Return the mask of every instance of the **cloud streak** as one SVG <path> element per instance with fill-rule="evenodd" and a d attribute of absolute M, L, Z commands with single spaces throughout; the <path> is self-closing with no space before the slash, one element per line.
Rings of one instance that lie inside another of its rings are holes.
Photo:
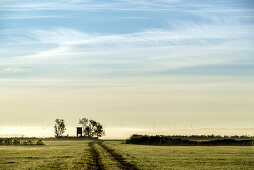
<path fill-rule="evenodd" d="M 38 17 L 46 18 L 51 16 L 52 21 L 45 19 L 46 23 L 53 23 L 58 15 L 66 16 L 64 11 L 73 10 L 82 12 L 77 15 L 69 15 L 70 18 L 79 16 L 96 19 L 96 17 L 101 19 L 124 18 L 132 17 L 141 19 L 142 22 L 149 22 L 138 30 L 134 25 L 127 28 L 133 28 L 133 31 L 119 32 L 121 28 L 125 28 L 124 22 L 130 25 L 138 23 L 131 21 L 125 21 L 118 25 L 119 28 L 113 28 L 109 23 L 105 22 L 105 26 L 108 26 L 109 32 L 102 29 L 102 31 L 86 31 L 90 23 L 95 24 L 91 26 L 96 30 L 98 22 L 94 21 L 89 21 L 87 25 L 78 26 L 74 25 L 69 27 L 58 25 L 49 26 L 41 25 L 35 27 L 31 26 L 22 30 L 17 28 L 10 32 L 6 31 L 2 33 L 4 38 L 4 45 L 0 50 L 5 53 L 0 59 L 0 65 L 4 71 L 2 75 L 7 76 L 11 74 L 18 74 L 18 76 L 28 76 L 36 73 L 39 75 L 44 74 L 44 76 L 70 75 L 70 70 L 75 70 L 75 76 L 82 77 L 83 75 L 88 76 L 124 76 L 122 75 L 135 76 L 148 75 L 155 72 L 158 75 L 165 76 L 164 72 L 169 72 L 171 70 L 198 66 L 197 67 L 209 65 L 237 64 L 241 63 L 246 64 L 247 61 L 252 61 L 254 31 L 254 26 L 248 20 L 244 21 L 236 19 L 239 13 L 232 15 L 235 17 L 224 16 L 220 16 L 221 13 L 215 10 L 230 10 L 236 12 L 244 11 L 248 12 L 252 9 L 246 8 L 235 7 L 233 2 L 228 2 L 225 6 L 225 2 L 215 1 L 207 4 L 201 3 L 191 3 L 173 0 L 169 1 L 165 0 L 161 1 L 123 1 L 112 1 L 108 2 L 100 1 L 54 1 L 32 2 L 28 1 L 24 2 L 16 1 L 12 3 L 5 3 L 3 10 L 24 10 L 24 12 L 31 9 L 35 15 L 30 15 L 31 19 Z M 139 13 L 127 12 L 122 15 L 116 15 L 116 13 L 103 13 L 108 9 L 121 10 L 130 8 L 137 10 L 139 9 L 152 11 L 156 9 L 177 11 L 180 7 L 185 9 L 181 10 L 171 17 L 159 12 L 158 14 L 166 17 L 153 25 L 149 21 L 155 21 L 156 19 L 143 12 Z M 197 12 L 191 14 L 191 18 L 184 12 L 193 10 L 189 7 L 193 7 Z M 99 15 L 95 12 L 92 16 L 87 14 L 91 11 L 101 10 Z M 22 71 L 14 71 L 14 68 L 21 68 L 28 67 Z M 25 19 L 27 13 L 23 13 L 19 19 Z M 46 10 L 54 10 L 59 9 L 58 13 L 49 12 Z M 15 48 L 16 54 L 7 53 Z M 78 19 L 78 23 L 82 24 L 85 21 Z M 35 10 L 44 11 L 44 13 L 36 13 Z M 177 18 L 178 15 L 182 15 L 185 13 L 183 18 Z M 11 17 L 8 11 L 5 17 Z M 155 25 L 163 23 L 161 27 Z M 214 6 L 218 7 L 212 12 Z M 205 11 L 207 15 L 200 14 Z M 251 15 L 249 13 L 244 13 L 244 15 Z M 29 16 L 27 21 L 24 21 L 29 23 Z M 71 24 L 71 20 L 67 21 Z"/>
<path fill-rule="evenodd" d="M 32 34 L 26 36 L 16 40 L 24 44 L 26 38 L 30 43 L 55 44 L 62 46 L 73 46 L 109 48 L 120 47 L 126 48 L 127 47 L 144 47 L 167 46 L 182 46 L 191 44 L 196 45 L 208 44 L 213 43 L 213 41 L 221 42 L 226 41 L 231 41 L 245 39 L 252 39 L 249 37 L 254 37 L 254 30 L 252 25 L 246 25 L 242 26 L 233 24 L 227 25 L 213 23 L 213 25 L 203 24 L 205 25 L 198 25 L 193 23 L 185 24 L 178 24 L 178 26 L 173 29 L 169 30 L 160 30 L 162 29 L 149 30 L 141 32 L 126 34 L 111 34 L 89 33 L 83 32 L 68 28 L 58 28 L 51 30 L 38 30 L 32 31 Z"/>
<path fill-rule="evenodd" d="M 221 127 L 232 126 L 249 127 L 253 126 L 254 62 L 254 19 L 253 2 L 249 0 L 210 0 L 204 1 L 188 0 L 58 0 L 0 0 L 0 99 L 2 111 L 0 115 L 0 124 L 10 126 L 23 120 L 26 125 L 40 124 L 53 121 L 56 117 L 62 117 L 74 126 L 85 111 L 88 117 L 104 120 L 106 124 L 116 126 L 124 119 L 129 126 L 151 127 L 157 121 L 162 126 L 167 127 L 176 123 L 185 126 L 191 122 L 200 127 L 212 126 Z M 139 119 L 145 120 L 141 125 Z M 36 124 L 35 117 L 39 120 Z"/>
<path fill-rule="evenodd" d="M 98 10 L 100 11 L 111 10 L 138 11 L 171 11 L 180 12 L 178 11 L 185 12 L 224 12 L 241 12 L 249 10 L 253 12 L 252 8 L 245 9 L 241 9 L 235 6 L 241 5 L 241 1 L 229 1 L 225 2 L 217 0 L 215 1 L 199 3 L 194 1 L 182 0 L 143 0 L 137 1 L 125 0 L 117 1 L 119 0 L 103 1 L 94 1 L 89 0 L 81 1 L 77 1 L 71 0 L 73 1 L 60 0 L 56 1 L 42 0 L 40 1 L 2 1 L 2 10 L 7 11 L 36 11 L 55 10 L 78 11 L 76 10 L 85 11 L 90 11 Z M 249 4 L 246 1 L 245 4 Z"/>

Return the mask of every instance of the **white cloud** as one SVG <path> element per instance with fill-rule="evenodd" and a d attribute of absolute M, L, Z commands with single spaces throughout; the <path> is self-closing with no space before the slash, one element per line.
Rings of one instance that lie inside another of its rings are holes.
<path fill-rule="evenodd" d="M 24 69 L 17 67 L 8 67 L 10 68 L 6 68 L 2 69 L 3 72 L 10 73 L 19 73 L 24 72 Z"/>
<path fill-rule="evenodd" d="M 30 53 L 22 53 L 23 49 L 19 49 L 20 53 L 14 57 L 4 57 L 0 58 L 0 66 L 3 65 L 11 67 L 18 65 L 29 65 L 34 67 L 44 65 L 60 72 L 68 72 L 68 69 L 75 69 L 80 75 L 108 73 L 109 75 L 111 72 L 120 74 L 124 72 L 132 75 L 172 69 L 213 64 L 233 64 L 248 58 L 253 52 L 253 45 L 254 29 L 252 24 L 244 24 L 227 17 L 220 18 L 216 17 L 209 17 L 209 22 L 201 23 L 178 21 L 168 21 L 168 29 L 149 29 L 137 32 L 122 34 L 113 33 L 109 34 L 103 33 L 94 33 L 82 31 L 80 29 L 68 28 L 40 29 L 28 31 L 19 36 L 12 32 L 8 38 L 12 44 L 24 45 L 29 49 Z M 41 49 L 42 46 L 46 46 Z"/>
<path fill-rule="evenodd" d="M 126 34 L 104 34 L 84 32 L 68 28 L 57 28 L 49 30 L 38 30 L 32 31 L 30 35 L 25 35 L 19 38 L 15 37 L 14 41 L 33 47 L 33 45 L 52 45 L 51 47 L 32 54 L 0 59 L 0 65 L 10 66 L 11 65 L 48 65 L 47 67 L 55 67 L 60 71 L 68 71 L 67 65 L 74 67 L 80 75 L 89 74 L 91 75 L 105 73 L 110 74 L 110 72 L 119 73 L 127 72 L 132 75 L 137 74 L 141 74 L 154 71 L 165 70 L 211 64 L 230 64 L 237 63 L 243 59 L 250 56 L 244 52 L 251 52 L 253 43 L 252 38 L 254 34 L 251 30 L 251 26 L 244 26 L 233 24 L 225 26 L 221 24 L 207 25 L 196 25 L 192 23 L 182 23 L 170 30 L 148 30 L 141 32 Z"/>
<path fill-rule="evenodd" d="M 250 36 L 254 36 L 254 32 L 251 30 L 252 26 L 246 27 L 247 26 L 225 25 L 199 25 L 191 23 L 184 24 L 179 24 L 183 27 L 181 29 L 179 25 L 173 30 L 149 30 L 142 32 L 133 33 L 127 34 L 115 34 L 107 35 L 103 34 L 87 33 L 71 29 L 63 28 L 57 28 L 53 30 L 37 30 L 32 33 L 31 37 L 37 42 L 49 44 L 57 44 L 61 46 L 78 46 L 82 45 L 85 47 L 98 47 L 103 48 L 116 47 L 120 47 L 127 48 L 125 47 L 156 46 L 184 45 L 190 40 L 194 45 L 195 43 L 202 44 L 209 43 L 209 41 L 218 40 L 227 40 L 248 38 Z"/>
<path fill-rule="evenodd" d="M 190 1 L 186 0 L 140 0 L 136 1 L 130 0 L 120 0 L 122 1 L 115 0 L 111 1 L 87 0 L 82 1 L 78 0 L 70 0 L 72 1 L 65 0 L 51 1 L 47 0 L 33 1 L 3 1 L 1 7 L 2 5 L 2 10 L 15 11 L 23 11 L 56 10 L 64 10 L 68 11 L 77 10 L 81 11 L 86 10 L 86 11 L 101 10 L 121 10 L 138 11 L 142 10 L 159 11 L 167 10 L 168 11 L 179 11 L 180 8 L 183 13 L 183 11 L 194 12 L 203 12 L 214 11 L 223 12 L 223 10 L 227 10 L 229 12 L 239 12 L 239 8 L 237 8 L 233 2 L 225 4 L 225 3 L 219 1 L 213 2 L 202 2 L 204 3 Z M 199 7 L 200 9 L 196 8 L 194 9 L 190 9 L 194 7 Z"/>

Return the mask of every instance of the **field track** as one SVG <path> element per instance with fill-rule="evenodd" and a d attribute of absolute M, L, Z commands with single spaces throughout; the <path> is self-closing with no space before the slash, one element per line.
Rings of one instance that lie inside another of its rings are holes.
<path fill-rule="evenodd" d="M 118 163 L 118 167 L 121 169 L 126 170 L 138 170 L 138 168 L 134 165 L 130 163 L 129 163 L 119 154 L 115 152 L 116 151 L 112 149 L 107 146 L 100 141 L 94 141 L 89 143 L 90 154 L 92 155 L 92 159 L 89 164 L 89 169 L 104 170 L 105 168 L 103 164 L 101 163 L 101 159 L 100 155 L 96 150 L 94 147 L 95 144 L 97 144 L 101 147 Z"/>
<path fill-rule="evenodd" d="M 103 165 L 100 160 L 99 155 L 99 154 L 94 147 L 94 143 L 96 142 L 91 142 L 87 145 L 89 145 L 90 153 L 92 155 L 92 159 L 89 161 L 88 168 L 90 169 L 99 170 L 103 170 L 105 169 Z"/>

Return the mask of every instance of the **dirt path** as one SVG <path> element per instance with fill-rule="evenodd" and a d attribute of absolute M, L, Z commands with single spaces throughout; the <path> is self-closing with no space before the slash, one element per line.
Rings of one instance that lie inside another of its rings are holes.
<path fill-rule="evenodd" d="M 116 151 L 112 149 L 105 145 L 100 141 L 96 142 L 103 148 L 118 162 L 119 162 L 120 167 L 118 167 L 124 170 L 138 170 L 138 168 L 134 165 L 127 162 L 125 158 L 121 157 L 123 156 L 115 152 Z"/>
<path fill-rule="evenodd" d="M 88 169 L 91 170 L 89 169 L 94 170 L 105 170 L 105 169 L 103 165 L 100 160 L 99 155 L 99 154 L 94 147 L 95 142 L 93 142 L 95 141 L 91 142 L 87 145 L 89 145 L 90 153 L 92 155 L 92 159 L 89 161 L 88 165 Z"/>

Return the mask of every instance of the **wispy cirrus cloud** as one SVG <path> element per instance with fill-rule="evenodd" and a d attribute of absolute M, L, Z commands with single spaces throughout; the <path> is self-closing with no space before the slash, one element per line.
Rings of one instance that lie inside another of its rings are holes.
<path fill-rule="evenodd" d="M 32 31 L 30 35 L 23 36 L 16 38 L 16 42 L 20 42 L 23 43 L 27 41 L 31 43 L 52 44 L 56 44 L 60 46 L 76 46 L 100 48 L 129 47 L 144 47 L 167 46 L 173 46 L 198 45 L 206 45 L 217 41 L 218 43 L 228 41 L 232 41 L 246 39 L 250 39 L 254 36 L 253 25 L 245 25 L 241 26 L 232 24 L 233 25 L 225 25 L 221 24 L 207 25 L 208 24 L 199 25 L 192 23 L 183 23 L 178 25 L 173 29 L 165 30 L 157 29 L 127 34 L 112 34 L 90 33 L 86 32 L 78 31 L 74 29 L 66 28 L 57 28 L 49 30 L 38 30 Z"/>
<path fill-rule="evenodd" d="M 176 11 L 181 9 L 181 12 L 192 11 L 201 11 L 206 12 L 210 11 L 219 12 L 223 12 L 223 9 L 229 12 L 236 12 L 247 11 L 243 9 L 239 9 L 239 8 L 235 6 L 241 4 L 241 0 L 233 2 L 231 1 L 225 1 L 227 2 L 216 0 L 217 1 L 203 2 L 201 3 L 196 1 L 180 0 L 141 0 L 137 1 L 125 0 L 117 1 L 119 0 L 101 1 L 93 0 L 77 1 L 73 0 L 69 1 L 65 0 L 51 1 L 47 0 L 41 1 L 5 1 L 5 0 L 1 2 L 2 4 L 2 10 L 11 11 L 29 11 L 52 10 L 63 10 L 70 11 L 85 10 L 89 11 L 94 10 L 131 10 L 129 11 L 137 10 L 164 11 L 162 10 L 171 11 Z M 251 2 L 246 1 L 245 4 L 250 4 L 251 7 Z M 194 7 L 196 9 L 190 9 Z M 178 5 L 181 4 L 181 6 Z"/>
<path fill-rule="evenodd" d="M 210 125 L 223 127 L 239 125 L 243 127 L 252 126 L 253 107 L 254 43 L 253 0 L 208 0 L 204 1 L 192 0 L 35 0 L 0 0 L 0 97 L 2 112 L 0 116 L 0 124 L 10 125 L 23 119 L 27 123 L 34 123 L 34 117 L 41 115 L 39 123 L 43 120 L 50 123 L 57 117 L 62 117 L 75 125 L 77 120 L 84 114 L 84 105 L 87 113 L 91 113 L 92 117 L 96 116 L 112 125 L 117 124 L 123 120 L 132 126 L 141 124 L 137 118 L 145 119 L 143 126 L 149 127 L 156 120 L 163 126 L 176 123 L 186 126 L 191 120 L 199 127 Z"/>
<path fill-rule="evenodd" d="M 121 76 L 126 74 L 131 75 L 145 75 L 154 72 L 163 75 L 165 70 L 170 70 L 188 67 L 221 64 L 235 64 L 243 60 L 250 58 L 253 43 L 252 38 L 254 34 L 248 26 L 228 25 L 225 26 L 220 24 L 210 25 L 183 24 L 183 27 L 177 27 L 167 30 L 148 30 L 141 32 L 126 34 L 112 34 L 90 33 L 68 28 L 57 28 L 49 30 L 35 30 L 20 39 L 16 37 L 15 41 L 18 43 L 23 43 L 27 42 L 27 45 L 51 44 L 51 47 L 35 53 L 27 55 L 20 55 L 13 58 L 7 58 L 1 59 L 2 63 L 8 63 L 14 65 L 31 65 L 38 66 L 37 69 L 41 65 L 47 65 L 48 68 L 55 68 L 57 72 L 67 73 L 71 67 L 77 73 L 76 76 L 89 75 L 114 75 Z"/>
<path fill-rule="evenodd" d="M 0 65 L 10 66 L 15 65 L 25 65 L 31 67 L 28 73 L 37 69 L 41 72 L 45 65 L 53 70 L 64 73 L 69 72 L 70 68 L 74 68 L 79 76 L 89 74 L 126 75 L 146 75 L 152 72 L 159 74 L 169 70 L 190 67 L 221 64 L 232 64 L 249 61 L 251 60 L 254 32 L 253 24 L 248 19 L 243 21 L 236 17 L 245 15 L 251 16 L 251 8 L 244 8 L 236 6 L 239 2 L 234 2 L 230 1 L 226 2 L 217 1 L 202 3 L 175 0 L 133 1 L 125 0 L 123 1 L 37 1 L 12 1 L 12 3 L 6 3 L 3 7 L 4 11 L 17 11 L 13 14 L 22 14 L 19 19 L 27 23 L 40 16 L 46 20 L 38 24 L 44 23 L 47 25 L 29 25 L 28 28 L 19 27 L 9 33 L 3 33 L 4 37 L 4 43 L 2 49 L 5 53 L 0 59 Z M 7 12 L 4 17 L 10 17 L 14 21 L 6 20 L 9 22 L 16 22 L 15 16 Z M 9 58 L 7 52 L 17 47 L 16 53 L 9 53 Z M 120 22 L 108 22 L 108 20 L 118 18 Z M 106 20 L 101 26 L 97 19 Z M 127 10 L 120 15 L 116 10 Z M 66 20 L 68 17 L 76 20 L 73 25 L 70 19 Z M 227 11 L 225 16 L 221 16 L 223 10 Z M 138 17 L 140 20 L 140 24 L 136 21 L 132 21 Z M 70 24 L 66 26 L 63 20 Z M 231 16 L 228 16 L 231 12 L 235 13 Z M 120 31 L 127 27 L 127 31 Z M 137 29 L 136 25 L 142 25 Z M 127 22 L 126 18 L 131 18 Z M 166 13 L 161 11 L 168 10 Z M 141 12 L 132 12 L 136 10 Z M 57 19 L 61 18 L 61 22 Z M 48 71 L 45 75 L 49 75 Z"/>

